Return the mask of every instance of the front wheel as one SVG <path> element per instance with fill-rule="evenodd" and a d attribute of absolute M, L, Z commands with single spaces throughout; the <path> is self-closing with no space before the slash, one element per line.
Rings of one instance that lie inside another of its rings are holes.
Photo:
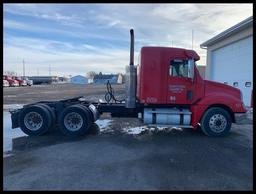
<path fill-rule="evenodd" d="M 217 107 L 212 107 L 205 112 L 201 120 L 201 128 L 204 134 L 208 136 L 212 136 L 215 137 L 220 136 L 224 136 L 228 134 L 231 128 L 232 121 L 230 115 L 225 109 Z"/>

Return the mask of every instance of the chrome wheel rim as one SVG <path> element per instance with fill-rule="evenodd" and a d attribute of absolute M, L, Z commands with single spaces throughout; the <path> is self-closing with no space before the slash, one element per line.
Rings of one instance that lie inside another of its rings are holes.
<path fill-rule="evenodd" d="M 75 112 L 70 112 L 72 113 L 68 113 L 64 118 L 64 124 L 66 128 L 70 131 L 77 131 L 81 128 L 83 124 L 83 120 L 80 114 L 79 114 Z"/>
<path fill-rule="evenodd" d="M 214 132 L 219 133 L 224 131 L 227 125 L 227 121 L 226 119 L 223 115 L 219 114 L 215 114 L 210 118 L 209 122 L 209 125 L 210 129 Z"/>
<path fill-rule="evenodd" d="M 24 123 L 27 129 L 28 129 L 32 131 L 36 131 L 40 129 L 43 124 L 43 119 L 41 115 L 39 113 L 35 112 L 30 112 L 26 114 L 24 118 Z"/>

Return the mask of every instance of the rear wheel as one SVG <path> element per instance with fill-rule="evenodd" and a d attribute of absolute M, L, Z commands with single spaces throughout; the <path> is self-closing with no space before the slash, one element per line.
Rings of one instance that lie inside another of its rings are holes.
<path fill-rule="evenodd" d="M 212 136 L 216 137 L 217 136 L 223 136 L 227 135 L 231 128 L 232 121 L 230 115 L 225 109 L 217 107 L 213 107 L 213 108 L 208 109 L 204 114 L 201 120 L 201 128 L 204 134 L 205 134 L 208 136 Z"/>
<path fill-rule="evenodd" d="M 92 121 L 90 115 L 89 110 L 85 107 L 81 105 L 73 105 L 64 109 L 62 113 L 60 115 L 58 119 L 59 128 L 63 134 L 71 136 L 78 136 L 86 134 L 89 130 L 90 126 L 92 125 Z"/>
<path fill-rule="evenodd" d="M 44 107 L 48 110 L 48 111 L 51 117 L 50 131 L 52 131 L 53 130 L 56 123 L 56 113 L 55 112 L 49 105 L 45 104 L 42 103 L 41 105 L 41 103 L 37 105 Z"/>
<path fill-rule="evenodd" d="M 25 134 L 30 135 L 42 135 L 46 133 L 50 127 L 52 123 L 51 115 L 50 114 L 48 110 L 44 107 L 38 105 L 35 105 L 25 108 L 20 112 L 19 117 L 19 125 L 21 129 Z"/>

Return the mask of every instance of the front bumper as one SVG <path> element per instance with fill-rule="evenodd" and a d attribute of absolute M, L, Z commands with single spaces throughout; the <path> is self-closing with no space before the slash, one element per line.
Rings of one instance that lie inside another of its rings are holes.
<path fill-rule="evenodd" d="M 11 86 L 16 87 L 20 86 L 19 85 L 18 83 L 12 83 Z"/>

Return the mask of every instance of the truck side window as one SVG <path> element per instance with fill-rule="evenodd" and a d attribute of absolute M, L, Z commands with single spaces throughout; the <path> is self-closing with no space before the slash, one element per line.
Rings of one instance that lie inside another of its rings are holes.
<path fill-rule="evenodd" d="M 174 60 L 172 61 L 171 62 L 169 68 L 169 75 L 171 76 L 184 77 L 188 77 L 188 61 L 186 60 Z"/>

